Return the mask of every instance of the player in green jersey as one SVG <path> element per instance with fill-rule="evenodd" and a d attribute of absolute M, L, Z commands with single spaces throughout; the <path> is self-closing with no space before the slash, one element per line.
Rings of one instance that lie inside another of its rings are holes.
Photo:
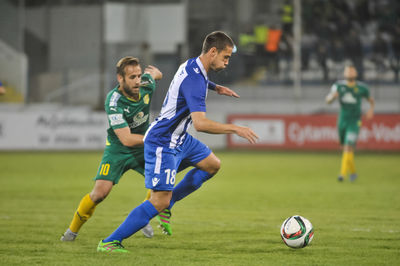
<path fill-rule="evenodd" d="M 357 177 L 354 160 L 354 151 L 356 144 L 361 123 L 361 108 L 362 98 L 366 98 L 371 106 L 366 114 L 366 119 L 372 119 L 374 114 L 374 100 L 370 95 L 368 87 L 363 83 L 356 80 L 357 76 L 357 70 L 352 66 L 345 66 L 344 73 L 345 80 L 336 82 L 332 85 L 330 93 L 326 97 L 326 101 L 329 105 L 337 98 L 339 99 L 340 107 L 340 111 L 337 123 L 340 143 L 343 147 L 343 151 L 340 174 L 338 178 L 339 181 L 343 181 L 350 172 L 350 180 L 354 181 Z"/>
<path fill-rule="evenodd" d="M 88 194 L 83 197 L 74 215 L 70 225 L 61 238 L 62 241 L 74 241 L 81 227 L 92 215 L 97 205 L 105 199 L 113 187 L 127 170 L 132 169 L 144 176 L 144 167 L 143 136 L 147 129 L 149 124 L 149 115 L 151 98 L 155 89 L 155 80 L 162 79 L 162 74 L 155 66 L 150 66 L 145 69 L 143 75 L 138 59 L 133 57 L 127 57 L 121 58 L 117 64 L 117 77 L 119 85 L 108 93 L 105 103 L 105 110 L 108 116 L 109 125 L 106 146 L 95 180 L 95 184 L 93 190 Z M 141 230 L 146 237 L 153 237 L 153 228 L 148 224 Z M 149 198 L 150 194 L 149 192 L 145 200 Z"/>

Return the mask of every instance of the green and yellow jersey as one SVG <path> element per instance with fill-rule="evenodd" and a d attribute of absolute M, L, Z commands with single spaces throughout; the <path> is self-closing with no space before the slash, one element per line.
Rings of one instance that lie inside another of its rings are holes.
<path fill-rule="evenodd" d="M 141 85 L 139 89 L 139 99 L 136 101 L 125 96 L 118 90 L 119 86 L 116 87 L 108 93 L 105 103 L 105 110 L 107 114 L 109 123 L 109 127 L 107 130 L 108 135 L 107 138 L 107 146 L 111 145 L 115 148 L 132 150 L 137 149 L 143 150 L 143 146 L 134 147 L 130 148 L 123 145 L 118 138 L 114 131 L 115 129 L 127 127 L 128 126 L 132 134 L 140 134 L 144 135 L 149 125 L 149 120 L 150 104 L 152 96 L 155 90 L 155 81 L 150 74 L 143 74 L 141 80 Z"/>
<path fill-rule="evenodd" d="M 362 98 L 370 99 L 370 95 L 368 87 L 364 83 L 357 81 L 354 86 L 348 86 L 346 81 L 342 80 L 337 82 L 333 84 L 331 88 L 331 92 L 338 92 L 338 97 L 340 104 L 340 109 L 339 120 L 351 120 L 353 121 L 361 119 L 361 106 Z"/>

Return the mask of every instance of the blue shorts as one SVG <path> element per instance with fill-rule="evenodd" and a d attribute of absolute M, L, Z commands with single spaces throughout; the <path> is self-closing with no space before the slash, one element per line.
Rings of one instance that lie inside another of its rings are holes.
<path fill-rule="evenodd" d="M 145 186 L 149 189 L 161 191 L 170 191 L 174 189 L 176 173 L 190 166 L 193 166 L 207 157 L 211 154 L 210 148 L 187 133 L 183 144 L 175 149 L 171 149 L 166 147 L 161 147 L 145 143 L 144 147 L 145 165 Z"/>

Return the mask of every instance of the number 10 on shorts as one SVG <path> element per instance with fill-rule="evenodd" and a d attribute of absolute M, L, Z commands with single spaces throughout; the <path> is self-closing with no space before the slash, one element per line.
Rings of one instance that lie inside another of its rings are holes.
<path fill-rule="evenodd" d="M 175 183 L 176 170 L 175 169 L 171 171 L 171 169 L 166 169 L 165 172 L 167 174 L 166 183 L 167 185 L 170 184 L 174 185 Z"/>
<path fill-rule="evenodd" d="M 110 166 L 110 164 L 106 163 L 108 164 L 102 164 L 101 167 L 100 171 L 100 175 L 107 176 L 109 172 Z"/>

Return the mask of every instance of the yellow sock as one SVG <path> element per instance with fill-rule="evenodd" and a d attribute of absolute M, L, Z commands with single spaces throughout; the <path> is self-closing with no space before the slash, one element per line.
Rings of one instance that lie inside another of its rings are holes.
<path fill-rule="evenodd" d="M 145 201 L 150 199 L 151 195 L 151 191 L 152 190 L 148 189 L 146 196 L 144 200 Z"/>
<path fill-rule="evenodd" d="M 341 175 L 344 179 L 347 175 L 348 171 L 348 164 L 349 166 L 348 162 L 349 154 L 348 152 L 343 152 L 341 164 L 340 177 Z"/>
<path fill-rule="evenodd" d="M 91 217 L 94 211 L 97 204 L 90 199 L 89 193 L 82 198 L 82 199 L 76 211 L 69 227 L 69 228 L 72 232 L 77 233 L 80 229 L 83 224 Z"/>
<path fill-rule="evenodd" d="M 356 172 L 354 160 L 354 152 L 348 152 L 348 168 L 350 172 L 350 174 L 355 174 Z"/>

